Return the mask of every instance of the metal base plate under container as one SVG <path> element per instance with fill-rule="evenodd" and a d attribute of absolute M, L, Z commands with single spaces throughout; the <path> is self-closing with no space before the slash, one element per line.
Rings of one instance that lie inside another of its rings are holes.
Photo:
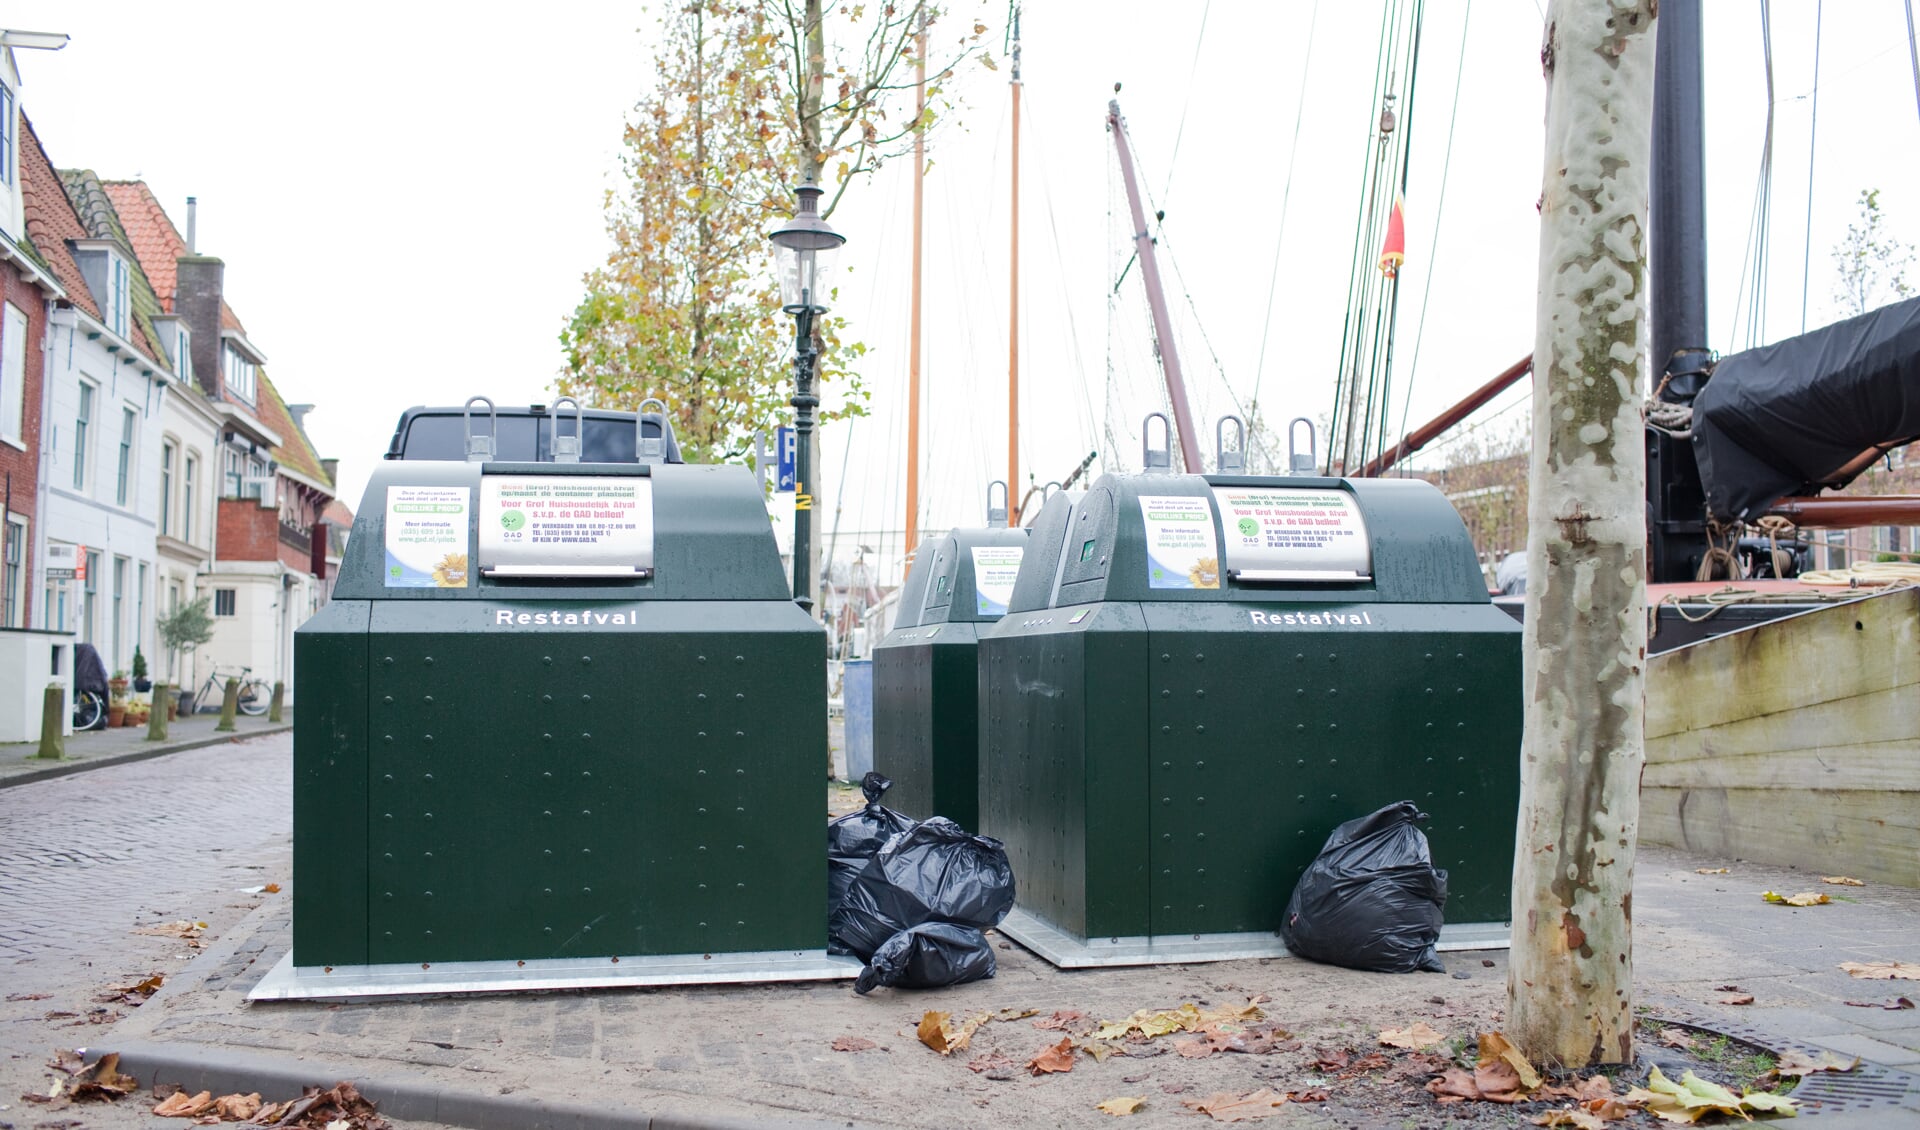
<path fill-rule="evenodd" d="M 813 951 L 638 956 L 619 958 L 544 959 L 520 962 L 487 961 L 311 967 L 295 967 L 288 953 L 263 977 L 248 995 L 249 1000 L 323 1000 L 433 994 L 536 991 L 540 990 L 850 980 L 863 968 L 859 959 Z"/>
<path fill-rule="evenodd" d="M 1278 935 L 1265 932 L 1226 933 L 1079 939 L 1016 907 L 996 929 L 1057 968 L 1068 969 L 1197 963 L 1292 956 Z M 1511 930 L 1504 922 L 1443 924 L 1437 949 L 1442 952 L 1509 948 Z"/>

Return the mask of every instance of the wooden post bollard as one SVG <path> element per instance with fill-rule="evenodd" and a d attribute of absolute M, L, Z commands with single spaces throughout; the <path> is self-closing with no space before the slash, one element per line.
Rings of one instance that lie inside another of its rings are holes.
<path fill-rule="evenodd" d="M 239 683 L 237 678 L 230 678 L 226 681 L 219 721 L 215 728 L 215 732 L 231 732 L 236 730 L 236 720 Z"/>
<path fill-rule="evenodd" d="M 281 723 L 283 719 L 283 706 L 285 687 L 284 681 L 275 681 L 270 701 L 269 722 L 274 723 Z"/>
<path fill-rule="evenodd" d="M 163 741 L 168 740 L 169 732 L 166 704 L 171 695 L 171 686 L 165 683 L 156 683 L 153 687 L 148 729 L 146 741 Z"/>
<path fill-rule="evenodd" d="M 64 759 L 64 735 L 68 713 L 65 688 L 58 683 L 48 685 L 45 691 L 43 705 L 42 731 L 36 758 L 55 760 Z"/>

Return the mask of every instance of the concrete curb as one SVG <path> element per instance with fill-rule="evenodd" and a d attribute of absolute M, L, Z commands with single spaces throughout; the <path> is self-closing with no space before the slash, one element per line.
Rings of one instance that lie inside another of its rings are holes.
<path fill-rule="evenodd" d="M 157 1082 L 177 1083 L 191 1093 L 206 1089 L 216 1094 L 259 1092 L 276 1101 L 299 1095 L 305 1086 L 329 1087 L 339 1080 L 349 1080 L 391 1120 L 434 1122 L 477 1130 L 742 1130 L 768 1126 L 844 1130 L 854 1122 L 806 1120 L 782 1121 L 759 1117 L 748 1120 L 679 1114 L 655 1116 L 633 1108 L 550 1101 L 531 1096 L 488 1094 L 448 1086 L 420 1074 L 397 1072 L 369 1075 L 348 1067 L 302 1058 L 291 1059 L 204 1045 L 165 1046 L 141 1040 L 98 1048 L 120 1052 L 120 1069 L 140 1079 L 147 1089 Z"/>
<path fill-rule="evenodd" d="M 76 758 L 53 763 L 45 767 L 0 777 L 0 789 L 48 780 L 120 764 L 135 762 L 209 746 L 273 735 L 291 731 L 293 727 L 291 722 L 230 733 L 221 733 L 211 737 L 163 743 L 153 747 L 88 758 Z"/>

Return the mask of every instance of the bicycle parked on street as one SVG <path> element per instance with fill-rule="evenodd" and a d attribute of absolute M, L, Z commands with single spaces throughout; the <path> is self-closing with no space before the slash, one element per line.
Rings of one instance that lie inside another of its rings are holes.
<path fill-rule="evenodd" d="M 267 714 L 273 689 L 265 681 L 251 677 L 251 667 L 242 666 L 235 670 L 215 666 L 204 683 L 189 697 L 183 700 L 181 710 L 189 714 L 219 710 L 223 702 L 226 682 L 230 678 L 239 679 L 237 706 L 240 713 L 256 717 Z"/>

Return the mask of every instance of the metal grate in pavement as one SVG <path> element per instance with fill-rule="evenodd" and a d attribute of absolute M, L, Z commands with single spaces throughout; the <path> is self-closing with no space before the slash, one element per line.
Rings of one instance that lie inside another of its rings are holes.
<path fill-rule="evenodd" d="M 1792 1094 L 1803 1116 L 1903 1109 L 1920 1112 L 1920 1077 L 1903 1070 L 1862 1061 L 1856 1069 L 1848 1073 L 1817 1072 L 1803 1078 Z M 1670 1023 L 1712 1034 L 1725 1035 L 1778 1054 L 1790 1050 L 1814 1058 L 1826 1050 L 1727 1018 L 1696 1013 L 1670 1003 L 1655 1004 L 1653 1016 L 1663 1023 Z"/>

